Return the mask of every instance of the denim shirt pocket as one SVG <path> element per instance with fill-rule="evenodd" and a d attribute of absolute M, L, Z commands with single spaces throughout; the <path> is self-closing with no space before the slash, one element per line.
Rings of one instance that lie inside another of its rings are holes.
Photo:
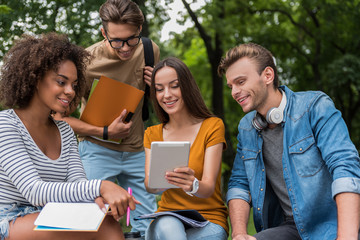
<path fill-rule="evenodd" d="M 250 182 L 254 175 L 256 167 L 256 160 L 258 156 L 259 152 L 260 151 L 256 151 L 247 149 L 243 149 L 241 150 L 242 154 L 241 159 L 243 160 L 248 180 L 249 180 Z"/>
<path fill-rule="evenodd" d="M 321 170 L 325 163 L 322 159 L 321 154 L 315 143 L 315 138 L 311 135 L 302 139 L 294 144 L 290 146 L 289 151 L 290 157 L 295 167 L 297 174 L 302 177 L 309 177 L 314 175 Z"/>

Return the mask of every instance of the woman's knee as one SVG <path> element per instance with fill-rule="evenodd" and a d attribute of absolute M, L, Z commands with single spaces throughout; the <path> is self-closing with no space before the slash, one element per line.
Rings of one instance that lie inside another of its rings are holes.
<path fill-rule="evenodd" d="M 160 240 L 171 239 L 178 240 L 182 239 L 186 239 L 186 235 L 184 226 L 182 222 L 178 219 L 174 217 L 168 216 L 163 216 L 154 220 L 150 225 L 147 232 L 146 233 L 146 239 L 162 239 Z"/>
<path fill-rule="evenodd" d="M 124 239 L 124 237 L 122 229 L 119 223 L 113 219 L 113 217 L 109 215 L 110 216 L 106 216 L 103 222 L 100 227 L 98 233 L 97 231 L 96 239 L 115 239 Z"/>

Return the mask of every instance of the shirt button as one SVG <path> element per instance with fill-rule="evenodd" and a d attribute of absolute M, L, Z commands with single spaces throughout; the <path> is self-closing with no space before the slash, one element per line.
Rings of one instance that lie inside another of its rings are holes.
<path fill-rule="evenodd" d="M 257 151 L 260 153 L 261 151 L 262 150 Z"/>
<path fill-rule="evenodd" d="M 263 188 L 259 189 L 262 191 L 263 191 Z"/>
<path fill-rule="evenodd" d="M 289 187 L 289 191 L 292 191 L 291 187 L 290 189 Z"/>
<path fill-rule="evenodd" d="M 301 151 L 302 151 L 302 148 L 298 149 Z"/>
<path fill-rule="evenodd" d="M 258 211 L 260 211 L 260 208 L 257 208 Z"/>
<path fill-rule="evenodd" d="M 264 169 L 261 170 L 264 172 Z"/>
<path fill-rule="evenodd" d="M 243 159 L 244 159 L 244 156 L 240 157 Z"/>

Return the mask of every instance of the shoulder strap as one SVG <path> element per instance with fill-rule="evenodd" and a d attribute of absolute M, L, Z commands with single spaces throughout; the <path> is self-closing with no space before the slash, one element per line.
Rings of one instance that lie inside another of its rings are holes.
<path fill-rule="evenodd" d="M 149 38 L 143 37 L 142 38 L 142 39 L 144 50 L 145 66 L 149 66 L 154 67 L 154 56 L 152 42 Z M 145 121 L 149 119 L 149 106 L 148 100 L 150 93 L 150 89 L 148 85 L 146 83 L 145 89 L 145 93 L 143 106 L 142 111 L 142 117 L 143 121 Z"/>
<path fill-rule="evenodd" d="M 145 37 L 142 37 L 142 39 L 144 50 L 145 65 L 148 66 L 154 66 L 154 56 L 152 43 L 150 39 Z"/>

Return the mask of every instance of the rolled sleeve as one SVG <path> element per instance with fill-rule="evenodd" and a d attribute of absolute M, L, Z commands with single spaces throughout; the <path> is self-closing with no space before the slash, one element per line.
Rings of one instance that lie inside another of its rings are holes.
<path fill-rule="evenodd" d="M 334 198 L 337 194 L 345 192 L 357 193 L 360 194 L 360 179 L 358 178 L 347 177 L 343 178 L 339 178 L 333 181 L 332 186 L 332 197 Z"/>
<path fill-rule="evenodd" d="M 235 199 L 241 199 L 249 203 L 250 205 L 251 200 L 251 196 L 249 192 L 239 188 L 233 187 L 235 188 L 230 188 L 227 193 L 226 200 L 227 198 L 227 204 L 230 200 Z"/>

